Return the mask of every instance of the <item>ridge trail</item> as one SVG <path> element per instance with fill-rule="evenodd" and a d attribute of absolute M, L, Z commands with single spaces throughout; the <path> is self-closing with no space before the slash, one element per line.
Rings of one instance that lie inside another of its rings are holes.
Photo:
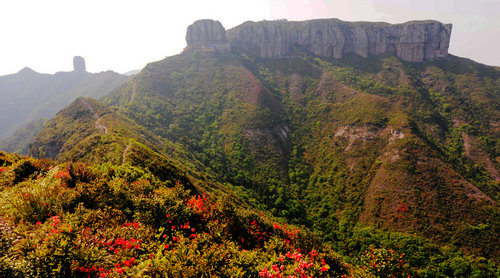
<path fill-rule="evenodd" d="M 129 150 L 131 146 L 131 143 L 129 142 L 124 150 L 123 154 L 122 155 L 122 164 L 126 163 L 125 162 L 126 155 Z"/>
<path fill-rule="evenodd" d="M 92 106 L 87 100 L 83 99 L 82 102 L 83 105 L 90 110 L 93 114 L 94 118 L 96 118 L 95 126 L 98 130 L 102 130 L 105 134 L 108 134 L 108 128 L 100 123 L 100 119 L 101 120 L 103 116 L 100 117 L 98 116 L 96 111 Z"/>
<path fill-rule="evenodd" d="M 108 128 L 105 126 L 101 124 L 100 123 L 101 118 L 102 120 L 102 116 L 98 118 L 97 119 L 95 123 L 95 127 L 100 130 L 101 130 L 106 134 L 108 134 Z"/>

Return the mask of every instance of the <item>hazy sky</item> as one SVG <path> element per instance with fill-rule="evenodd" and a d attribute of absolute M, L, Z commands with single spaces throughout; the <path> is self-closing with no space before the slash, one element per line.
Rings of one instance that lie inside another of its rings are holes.
<path fill-rule="evenodd" d="M 316 18 L 337 18 L 348 21 L 382 21 L 397 23 L 418 19 L 433 19 L 453 24 L 450 53 L 487 64 L 500 66 L 500 0 L 277 0 L 91 0 L 0 0 L 0 75 L 14 73 L 27 66 L 39 72 L 47 73 L 72 70 L 72 59 L 76 54 L 86 58 L 88 72 L 97 72 L 110 69 L 121 73 L 143 67 L 149 62 L 180 53 L 185 45 L 185 31 L 188 25 L 198 19 L 207 18 L 218 20 L 228 29 L 249 20 L 253 21 L 278 19 L 301 20 Z"/>

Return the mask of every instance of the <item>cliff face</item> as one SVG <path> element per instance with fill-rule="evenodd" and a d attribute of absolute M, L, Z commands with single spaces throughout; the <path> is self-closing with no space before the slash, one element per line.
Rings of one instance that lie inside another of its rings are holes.
<path fill-rule="evenodd" d="M 202 20 L 198 20 L 188 27 L 186 35 L 186 39 L 187 45 L 185 51 L 194 50 L 194 49 L 209 52 L 215 51 L 225 53 L 230 52 L 231 48 L 227 40 L 226 36 L 226 32 L 224 28 L 220 22 L 207 19 Z"/>
<path fill-rule="evenodd" d="M 227 37 L 233 47 L 263 58 L 272 58 L 289 56 L 294 47 L 311 52 L 317 56 L 339 58 L 348 53 L 355 53 L 361 56 L 366 57 L 387 52 L 391 53 L 406 61 L 417 62 L 439 58 L 445 58 L 447 55 L 452 26 L 435 21 L 415 21 L 399 24 L 360 22 L 346 22 L 336 19 L 323 19 L 298 22 L 278 21 L 247 22 L 227 31 Z"/>

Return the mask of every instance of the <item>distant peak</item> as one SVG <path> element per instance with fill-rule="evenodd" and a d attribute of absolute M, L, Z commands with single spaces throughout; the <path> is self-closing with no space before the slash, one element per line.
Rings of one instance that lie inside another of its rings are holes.
<path fill-rule="evenodd" d="M 36 74 L 37 72 L 32 69 L 28 67 L 25 67 L 19 71 L 18 74 Z"/>
<path fill-rule="evenodd" d="M 73 63 L 75 73 L 76 72 L 86 72 L 86 67 L 84 58 L 80 56 L 75 56 L 73 59 Z"/>

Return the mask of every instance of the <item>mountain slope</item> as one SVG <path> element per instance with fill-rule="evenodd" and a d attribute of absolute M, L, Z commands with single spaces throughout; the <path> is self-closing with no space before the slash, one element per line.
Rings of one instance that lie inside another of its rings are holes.
<path fill-rule="evenodd" d="M 148 66 L 132 83 L 113 93 L 106 99 L 109 104 L 118 106 L 125 114 L 162 137 L 178 143 L 192 155 L 189 159 L 202 163 L 214 175 L 235 185 L 242 185 L 257 192 L 261 201 L 276 214 L 309 225 L 313 225 L 332 241 L 338 240 L 357 223 L 376 225 L 395 231 L 417 232 L 441 242 L 454 241 L 465 249 L 486 256 L 497 254 L 493 243 L 498 237 L 498 185 L 494 172 L 478 164 L 465 151 L 463 136 L 482 138 L 494 146 L 488 152 L 482 151 L 482 159 L 488 159 L 490 169 L 497 169 L 495 145 L 498 131 L 487 128 L 498 121 L 498 89 L 482 95 L 480 100 L 468 96 L 459 86 L 462 78 L 477 80 L 474 85 L 485 91 L 499 80 L 497 70 L 452 56 L 447 62 L 429 62 L 425 64 L 405 63 L 391 57 L 363 59 L 355 57 L 338 60 L 328 60 L 310 57 L 252 61 L 244 56 L 187 53 Z M 448 82 L 440 87 L 442 91 L 457 91 L 444 96 L 433 88 L 439 87 L 436 75 L 440 70 Z M 479 225 L 486 225 L 472 237 L 470 231 Z"/>
<path fill-rule="evenodd" d="M 90 100 L 77 102 L 52 120 L 36 139 L 31 150 L 37 156 L 47 155 L 61 160 L 77 159 L 123 163 L 130 137 L 181 166 L 201 184 L 211 180 L 220 188 L 231 188 L 246 202 L 294 223 L 311 228 L 343 255 L 356 259 L 372 243 L 389 248 L 397 248 L 407 253 L 415 275 L 471 276 L 470 268 L 465 272 L 446 270 L 452 268 L 445 258 L 459 258 L 460 250 L 470 256 L 462 265 L 479 263 L 483 257 L 497 262 L 500 255 L 495 243 L 500 239 L 499 180 L 500 134 L 497 127 L 499 121 L 500 73 L 497 69 L 454 56 L 420 63 L 406 62 L 387 53 L 367 58 L 345 53 L 342 59 L 314 56 L 297 48 L 287 57 L 257 57 L 236 48 L 230 53 L 219 25 L 216 38 L 188 48 L 185 52 L 148 65 L 132 80 L 107 96 L 104 101 L 109 107 Z M 81 110 L 86 119 L 74 127 L 70 126 L 81 118 L 71 115 Z M 422 260 L 436 253 L 434 260 Z M 444 248 L 434 247 L 427 239 Z M 93 111 L 84 103 L 92 103 Z M 105 133 L 115 129 L 111 135 Z"/>
<path fill-rule="evenodd" d="M 15 74 L 0 77 L 0 93 L 4 102 L 1 112 L 1 116 L 3 120 L 0 125 L 1 135 L 5 136 L 10 128 L 19 122 L 35 108 L 39 103 L 43 103 L 45 99 L 51 98 L 59 94 L 68 90 L 76 84 L 87 78 L 90 73 L 82 72 L 62 72 L 52 75 L 38 73 L 28 68 L 26 68 Z"/>

